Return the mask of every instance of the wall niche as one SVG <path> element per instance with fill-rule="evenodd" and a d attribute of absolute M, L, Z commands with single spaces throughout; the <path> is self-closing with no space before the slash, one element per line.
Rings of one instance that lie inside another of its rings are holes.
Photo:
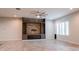
<path fill-rule="evenodd" d="M 23 40 L 38 39 L 45 39 L 45 19 L 39 19 L 27 18 L 23 18 L 25 17 L 22 18 L 23 22 Z"/>

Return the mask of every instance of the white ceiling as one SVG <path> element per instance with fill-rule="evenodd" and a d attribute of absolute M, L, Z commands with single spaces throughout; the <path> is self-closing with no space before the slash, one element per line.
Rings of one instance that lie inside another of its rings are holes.
<path fill-rule="evenodd" d="M 47 15 L 48 14 L 45 18 L 51 20 L 64 16 L 71 13 L 75 12 L 79 10 L 77 7 L 75 10 L 75 8 L 71 10 L 68 8 L 21 8 L 21 10 L 19 10 L 19 11 L 14 8 L 0 8 L 0 17 L 26 17 L 31 18 L 35 18 L 37 17 L 30 13 L 33 11 L 38 10 L 42 10 L 46 11 Z"/>

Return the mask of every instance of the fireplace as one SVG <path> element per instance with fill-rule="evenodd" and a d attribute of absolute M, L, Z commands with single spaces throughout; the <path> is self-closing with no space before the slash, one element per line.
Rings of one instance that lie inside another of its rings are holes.
<path fill-rule="evenodd" d="M 39 23 L 27 23 L 26 26 L 27 29 L 26 30 L 27 34 L 30 35 L 41 34 L 41 30 L 40 27 L 41 29 L 41 24 Z"/>
<path fill-rule="evenodd" d="M 35 19 L 27 18 L 23 18 L 23 40 L 38 39 L 44 39 L 45 37 L 45 19 Z"/>

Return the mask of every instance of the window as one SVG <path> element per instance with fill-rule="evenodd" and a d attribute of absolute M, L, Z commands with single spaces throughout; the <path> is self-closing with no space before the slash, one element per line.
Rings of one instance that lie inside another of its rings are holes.
<path fill-rule="evenodd" d="M 66 22 L 56 23 L 56 33 L 59 35 L 69 35 L 69 22 L 68 21 L 64 21 Z"/>

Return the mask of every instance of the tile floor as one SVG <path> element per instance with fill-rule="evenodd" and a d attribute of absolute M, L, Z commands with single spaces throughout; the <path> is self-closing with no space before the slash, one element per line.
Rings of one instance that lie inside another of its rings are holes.
<path fill-rule="evenodd" d="M 28 40 L 24 41 L 22 40 L 8 41 L 4 41 L 2 42 L 1 40 L 0 45 L 0 51 L 79 51 L 79 45 L 71 44 L 72 43 L 67 43 L 62 41 L 52 40 L 42 39 L 44 40 Z"/>

